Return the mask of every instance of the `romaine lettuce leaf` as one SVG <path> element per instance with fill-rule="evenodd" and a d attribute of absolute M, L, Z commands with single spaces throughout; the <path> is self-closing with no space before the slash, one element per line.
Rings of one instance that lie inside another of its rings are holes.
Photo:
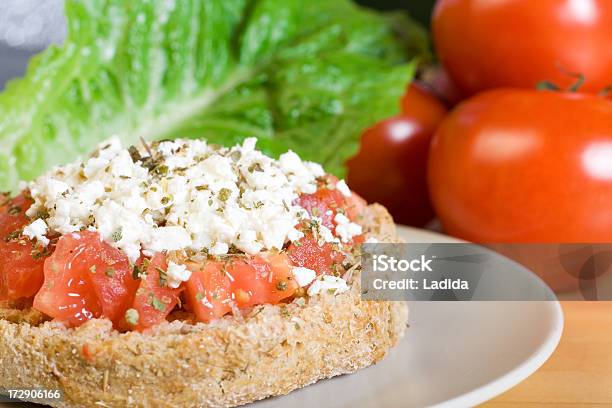
<path fill-rule="evenodd" d="M 291 148 L 305 159 L 321 162 L 329 171 L 342 176 L 346 159 L 356 152 L 361 131 L 379 119 L 394 114 L 399 108 L 398 101 L 413 73 L 412 57 L 427 54 L 427 38 L 411 20 L 398 14 L 384 15 L 360 8 L 347 0 L 67 0 L 68 37 L 62 46 L 54 46 L 32 59 L 25 78 L 11 82 L 0 96 L 0 189 L 14 189 L 18 180 L 34 178 L 53 165 L 75 159 L 112 135 L 118 135 L 125 143 L 134 144 L 141 138 L 156 139 L 180 137 L 205 138 L 215 143 L 230 145 L 250 136 L 259 137 L 259 147 L 273 155 Z"/>

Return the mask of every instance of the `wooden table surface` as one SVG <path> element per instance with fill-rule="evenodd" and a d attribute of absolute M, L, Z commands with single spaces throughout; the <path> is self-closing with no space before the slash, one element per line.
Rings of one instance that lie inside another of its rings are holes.
<path fill-rule="evenodd" d="M 493 400 L 483 405 L 484 408 L 531 407 L 586 407 L 591 408 L 612 407 L 612 302 L 598 302 L 566 301 L 562 304 L 565 317 L 565 328 L 558 348 L 546 363 L 536 372 L 522 383 Z"/>

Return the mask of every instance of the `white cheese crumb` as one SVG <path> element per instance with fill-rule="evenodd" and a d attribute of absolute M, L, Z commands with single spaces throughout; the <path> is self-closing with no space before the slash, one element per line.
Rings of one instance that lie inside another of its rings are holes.
<path fill-rule="evenodd" d="M 23 235 L 24 235 L 31 239 L 35 239 L 42 245 L 46 247 L 49 243 L 49 239 L 45 236 L 48 229 L 47 225 L 44 220 L 38 219 L 27 226 L 23 230 Z"/>
<path fill-rule="evenodd" d="M 167 276 L 167 283 L 170 288 L 178 288 L 182 282 L 188 281 L 191 276 L 191 272 L 187 268 L 185 265 L 175 263 L 171 261 L 168 263 Z"/>
<path fill-rule="evenodd" d="M 227 254 L 229 250 L 229 246 L 225 243 L 217 243 L 211 247 L 209 251 L 211 255 L 222 255 Z"/>
<path fill-rule="evenodd" d="M 340 240 L 334 236 L 333 232 L 323 224 L 322 218 L 313 216 L 309 218 L 312 226 L 315 230 L 320 239 L 318 240 L 319 245 L 326 243 L 340 243 Z"/>
<path fill-rule="evenodd" d="M 219 255 L 227 253 L 231 247 L 252 255 L 264 250 L 281 249 L 286 242 L 300 239 L 304 234 L 295 228 L 304 217 L 305 210 L 294 203 L 300 194 L 314 193 L 317 189 L 317 178 L 324 175 L 323 169 L 315 163 L 304 162 L 294 152 L 286 152 L 277 161 L 255 149 L 256 139 L 250 138 L 231 148 L 216 148 L 200 140 L 178 140 L 153 143 L 149 148 L 125 149 L 116 137 L 102 144 L 92 156 L 85 161 L 58 167 L 27 185 L 34 202 L 26 215 L 33 217 L 40 213 L 50 214 L 42 220 L 48 227 L 47 233 L 67 234 L 85 229 L 99 232 L 103 239 L 126 253 L 134 263 L 143 251 L 186 250 L 205 251 Z"/>
<path fill-rule="evenodd" d="M 338 213 L 334 218 L 336 225 L 335 231 L 337 236 L 339 236 L 343 243 L 347 243 L 351 241 L 354 237 L 360 235 L 362 232 L 362 228 L 359 224 L 353 223 L 344 214 Z"/>
<path fill-rule="evenodd" d="M 342 193 L 342 195 L 346 197 L 350 197 L 352 194 L 352 193 L 345 181 L 345 180 L 341 179 L 343 180 L 338 181 L 336 185 L 336 189 Z"/>
<path fill-rule="evenodd" d="M 345 280 L 341 278 L 335 276 L 329 275 L 323 275 L 322 278 L 312 283 L 307 292 L 309 296 L 314 296 L 318 294 L 322 293 L 326 291 L 335 295 L 341 293 L 346 292 L 349 288 Z"/>
<path fill-rule="evenodd" d="M 297 230 L 295 228 L 288 232 L 288 239 L 291 241 L 297 241 L 304 237 L 305 234 L 301 231 Z"/>
<path fill-rule="evenodd" d="M 303 267 L 296 267 L 292 269 L 292 272 L 296 281 L 300 287 L 304 287 L 308 285 L 315 279 L 317 275 L 315 271 L 311 269 Z"/>

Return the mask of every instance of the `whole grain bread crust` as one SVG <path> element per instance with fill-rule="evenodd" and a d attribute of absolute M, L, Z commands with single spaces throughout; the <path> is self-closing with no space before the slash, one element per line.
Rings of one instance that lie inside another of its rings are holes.
<path fill-rule="evenodd" d="M 41 322 L 41 316 L 34 311 L 0 310 L 0 388 L 61 388 L 64 392 L 64 400 L 51 404 L 60 407 L 123 407 L 129 405 L 137 407 L 224 407 L 240 405 L 268 397 L 282 395 L 322 379 L 353 372 L 379 361 L 402 336 L 406 326 L 407 308 L 402 302 L 365 302 L 360 299 L 359 271 L 355 272 L 350 291 L 336 296 L 328 294 L 307 298 L 305 304 L 293 303 L 282 306 L 262 306 L 243 319 L 230 317 L 208 324 L 192 325 L 177 321 L 158 326 L 150 334 L 114 332 L 108 320 L 93 320 L 76 329 L 66 329 L 53 322 Z M 394 224 L 384 207 L 372 204 L 367 210 L 363 221 L 367 234 L 385 242 L 397 241 Z"/>

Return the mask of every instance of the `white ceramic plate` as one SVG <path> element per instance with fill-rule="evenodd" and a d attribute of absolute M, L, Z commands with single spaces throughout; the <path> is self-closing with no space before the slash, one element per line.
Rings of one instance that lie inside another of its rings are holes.
<path fill-rule="evenodd" d="M 557 301 L 537 302 L 411 302 L 410 307 L 409 329 L 403 341 L 379 364 L 354 374 L 323 381 L 284 397 L 267 400 L 256 404 L 257 408 L 312 407 L 465 407 L 479 404 L 496 396 L 513 387 L 537 370 L 554 351 L 561 337 L 563 326 L 563 313 Z M 458 242 L 450 237 L 422 230 L 400 227 L 400 234 L 407 242 Z M 529 271 L 513 263 L 513 269 L 504 266 L 504 273 L 514 273 L 516 285 L 541 285 L 541 281 Z"/>
<path fill-rule="evenodd" d="M 404 339 L 381 363 L 356 373 L 320 382 L 283 397 L 270 399 L 251 405 L 256 408 L 339 407 L 462 407 L 473 406 L 492 398 L 513 387 L 537 370 L 551 355 L 559 342 L 563 327 L 563 315 L 558 301 L 543 302 L 414 302 L 410 304 L 410 326 Z M 400 234 L 407 242 L 458 242 L 451 238 L 431 232 L 401 227 Z M 540 279 L 525 269 L 515 264 L 514 269 L 503 268 L 503 273 L 513 273 L 517 285 L 541 285 Z M 6 406 L 16 407 L 15 403 Z"/>

